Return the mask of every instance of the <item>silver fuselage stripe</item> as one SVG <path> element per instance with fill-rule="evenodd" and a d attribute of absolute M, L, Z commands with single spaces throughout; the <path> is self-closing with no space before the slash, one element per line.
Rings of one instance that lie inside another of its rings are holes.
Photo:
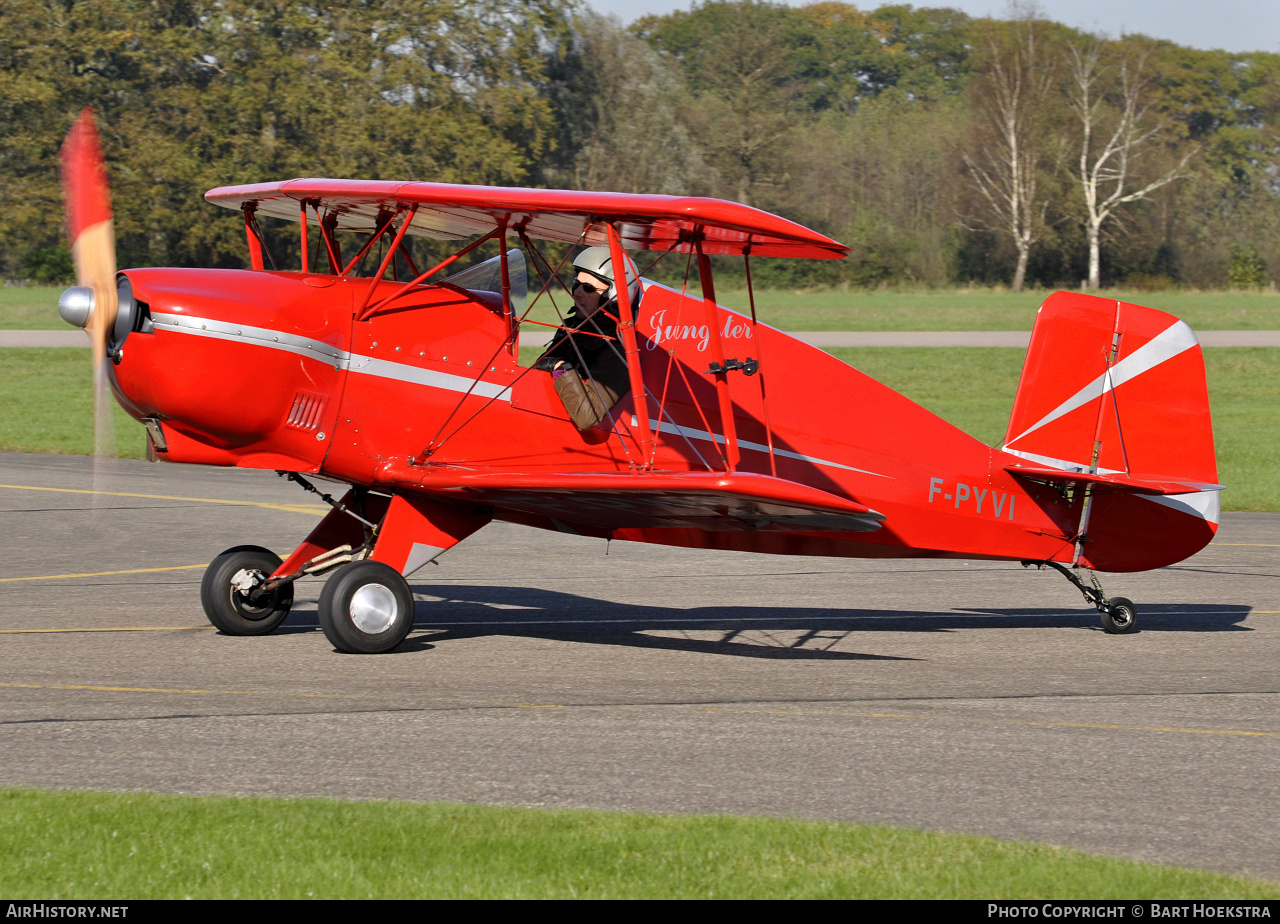
<path fill-rule="evenodd" d="M 673 431 L 678 435 L 688 438 L 717 443 L 723 445 L 726 438 L 720 434 L 712 434 L 707 431 L 680 426 L 669 421 L 661 422 L 651 419 L 650 426 L 654 432 L 659 432 L 659 426 L 664 433 Z M 791 458 L 819 465 L 881 477 L 892 477 L 883 474 L 782 449 L 775 448 L 771 451 L 776 455 Z M 737 444 L 740 448 L 766 453 L 770 452 L 769 446 L 751 441 L 738 439 Z"/>
<path fill-rule="evenodd" d="M 340 350 L 322 341 L 274 330 L 184 315 L 153 313 L 152 319 L 155 329 L 254 345 L 312 358 L 355 373 L 480 396 L 510 402 L 510 387 L 455 375 Z"/>
<path fill-rule="evenodd" d="M 322 341 L 276 330 L 183 315 L 152 313 L 152 320 L 157 330 L 250 344 L 319 360 L 356 373 L 458 392 L 506 401 L 511 400 L 509 387 L 413 366 L 340 350 Z M 881 477 L 890 477 L 875 472 L 782 449 L 775 448 L 773 452 L 777 455 L 819 465 Z M 669 432 L 673 429 L 686 438 L 724 444 L 724 436 L 697 429 L 676 426 L 667 420 L 661 428 Z M 768 453 L 769 446 L 746 440 L 738 440 L 739 448 Z M 657 430 L 659 422 L 652 419 L 649 424 Z"/>

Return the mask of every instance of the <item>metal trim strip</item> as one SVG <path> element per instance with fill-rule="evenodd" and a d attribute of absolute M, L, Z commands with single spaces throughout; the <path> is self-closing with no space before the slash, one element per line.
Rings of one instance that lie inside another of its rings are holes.
<path fill-rule="evenodd" d="M 370 356 L 343 351 L 321 341 L 276 330 L 183 315 L 153 313 L 152 318 L 157 330 L 250 344 L 323 361 L 350 372 L 462 393 L 468 393 L 479 397 L 510 401 L 510 387 L 380 359 Z"/>

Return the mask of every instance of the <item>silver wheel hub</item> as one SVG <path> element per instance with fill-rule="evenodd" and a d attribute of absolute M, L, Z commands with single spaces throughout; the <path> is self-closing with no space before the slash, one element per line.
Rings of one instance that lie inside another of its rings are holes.
<path fill-rule="evenodd" d="M 393 592 L 383 584 L 371 583 L 358 588 L 352 596 L 349 611 L 353 622 L 360 631 L 370 635 L 376 635 L 384 632 L 392 626 L 399 612 L 399 605 Z"/>

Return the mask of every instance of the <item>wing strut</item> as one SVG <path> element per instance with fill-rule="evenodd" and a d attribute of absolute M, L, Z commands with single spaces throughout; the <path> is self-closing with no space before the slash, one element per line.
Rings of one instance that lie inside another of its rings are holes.
<path fill-rule="evenodd" d="M 635 410 L 636 423 L 640 434 L 640 457 L 645 468 L 651 467 L 654 452 L 654 442 L 647 405 L 647 397 L 643 380 L 628 282 L 626 277 L 629 260 L 624 252 L 614 223 L 609 221 L 606 225 L 620 318 L 619 333 L 622 338 Z"/>
<path fill-rule="evenodd" d="M 307 214 L 307 204 L 304 199 L 300 205 L 301 251 L 301 272 L 305 274 L 309 271 L 309 253 L 308 255 L 309 243 L 308 236 L 309 232 Z"/>
<path fill-rule="evenodd" d="M 481 245 L 499 235 L 498 231 L 494 230 L 472 242 L 463 248 L 425 272 L 420 274 L 374 304 L 356 312 L 358 322 L 366 320 L 390 303 L 437 273 L 451 265 L 456 261 Z M 407 221 L 404 227 L 408 226 Z"/>
<path fill-rule="evenodd" d="M 518 358 L 518 322 L 514 315 L 514 311 L 511 302 L 511 286 L 507 246 L 507 226 L 505 220 L 500 224 L 499 235 L 499 254 L 502 297 L 504 318 L 507 328 L 507 351 L 514 358 Z"/>
<path fill-rule="evenodd" d="M 255 270 L 264 270 L 263 243 L 254 222 L 254 213 L 256 209 L 256 204 L 246 203 L 242 209 L 246 236 L 249 248 L 251 268 Z"/>
<path fill-rule="evenodd" d="M 338 218 L 338 212 L 331 210 L 320 219 L 320 226 L 328 260 L 331 272 L 334 276 L 341 275 L 343 264 L 341 260 L 341 249 L 340 242 L 335 238 Z M 319 209 L 317 205 L 317 214 L 319 218 Z"/>
<path fill-rule="evenodd" d="M 696 241 L 699 273 L 710 339 L 712 358 L 716 369 L 716 383 L 722 427 L 725 439 L 725 455 L 727 471 L 732 472 L 737 470 L 740 459 L 736 436 L 736 431 L 723 349 L 710 260 L 703 249 L 701 234 Z"/>
<path fill-rule="evenodd" d="M 417 205 L 413 204 L 408 209 L 404 219 L 394 238 L 392 243 L 371 281 L 363 299 L 355 314 L 360 315 L 385 275 L 388 265 L 394 261 L 395 256 L 412 221 Z M 366 247 L 366 251 L 371 247 L 374 239 L 385 233 L 396 216 L 392 216 L 378 233 L 372 237 Z M 353 264 L 359 261 L 359 256 L 353 260 Z M 361 258 L 365 251 L 361 251 Z"/>
<path fill-rule="evenodd" d="M 743 253 L 745 275 L 751 315 L 752 333 L 760 365 L 759 380 L 762 407 L 764 412 L 766 436 L 772 476 L 777 477 L 777 468 L 770 414 L 765 382 L 766 372 L 761 342 L 757 333 L 757 319 L 749 257 L 750 245 L 749 242 Z"/>

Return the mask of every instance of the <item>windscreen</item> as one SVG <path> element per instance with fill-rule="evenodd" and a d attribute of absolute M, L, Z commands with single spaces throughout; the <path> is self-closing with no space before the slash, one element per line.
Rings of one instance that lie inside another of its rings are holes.
<path fill-rule="evenodd" d="M 502 285 L 500 257 L 496 256 L 490 259 L 472 266 L 462 271 L 446 277 L 443 281 L 468 290 L 492 292 L 501 295 Z M 522 315 L 527 305 L 528 292 L 526 260 L 522 251 L 518 249 L 511 249 L 507 253 L 511 305 L 515 314 Z"/>

